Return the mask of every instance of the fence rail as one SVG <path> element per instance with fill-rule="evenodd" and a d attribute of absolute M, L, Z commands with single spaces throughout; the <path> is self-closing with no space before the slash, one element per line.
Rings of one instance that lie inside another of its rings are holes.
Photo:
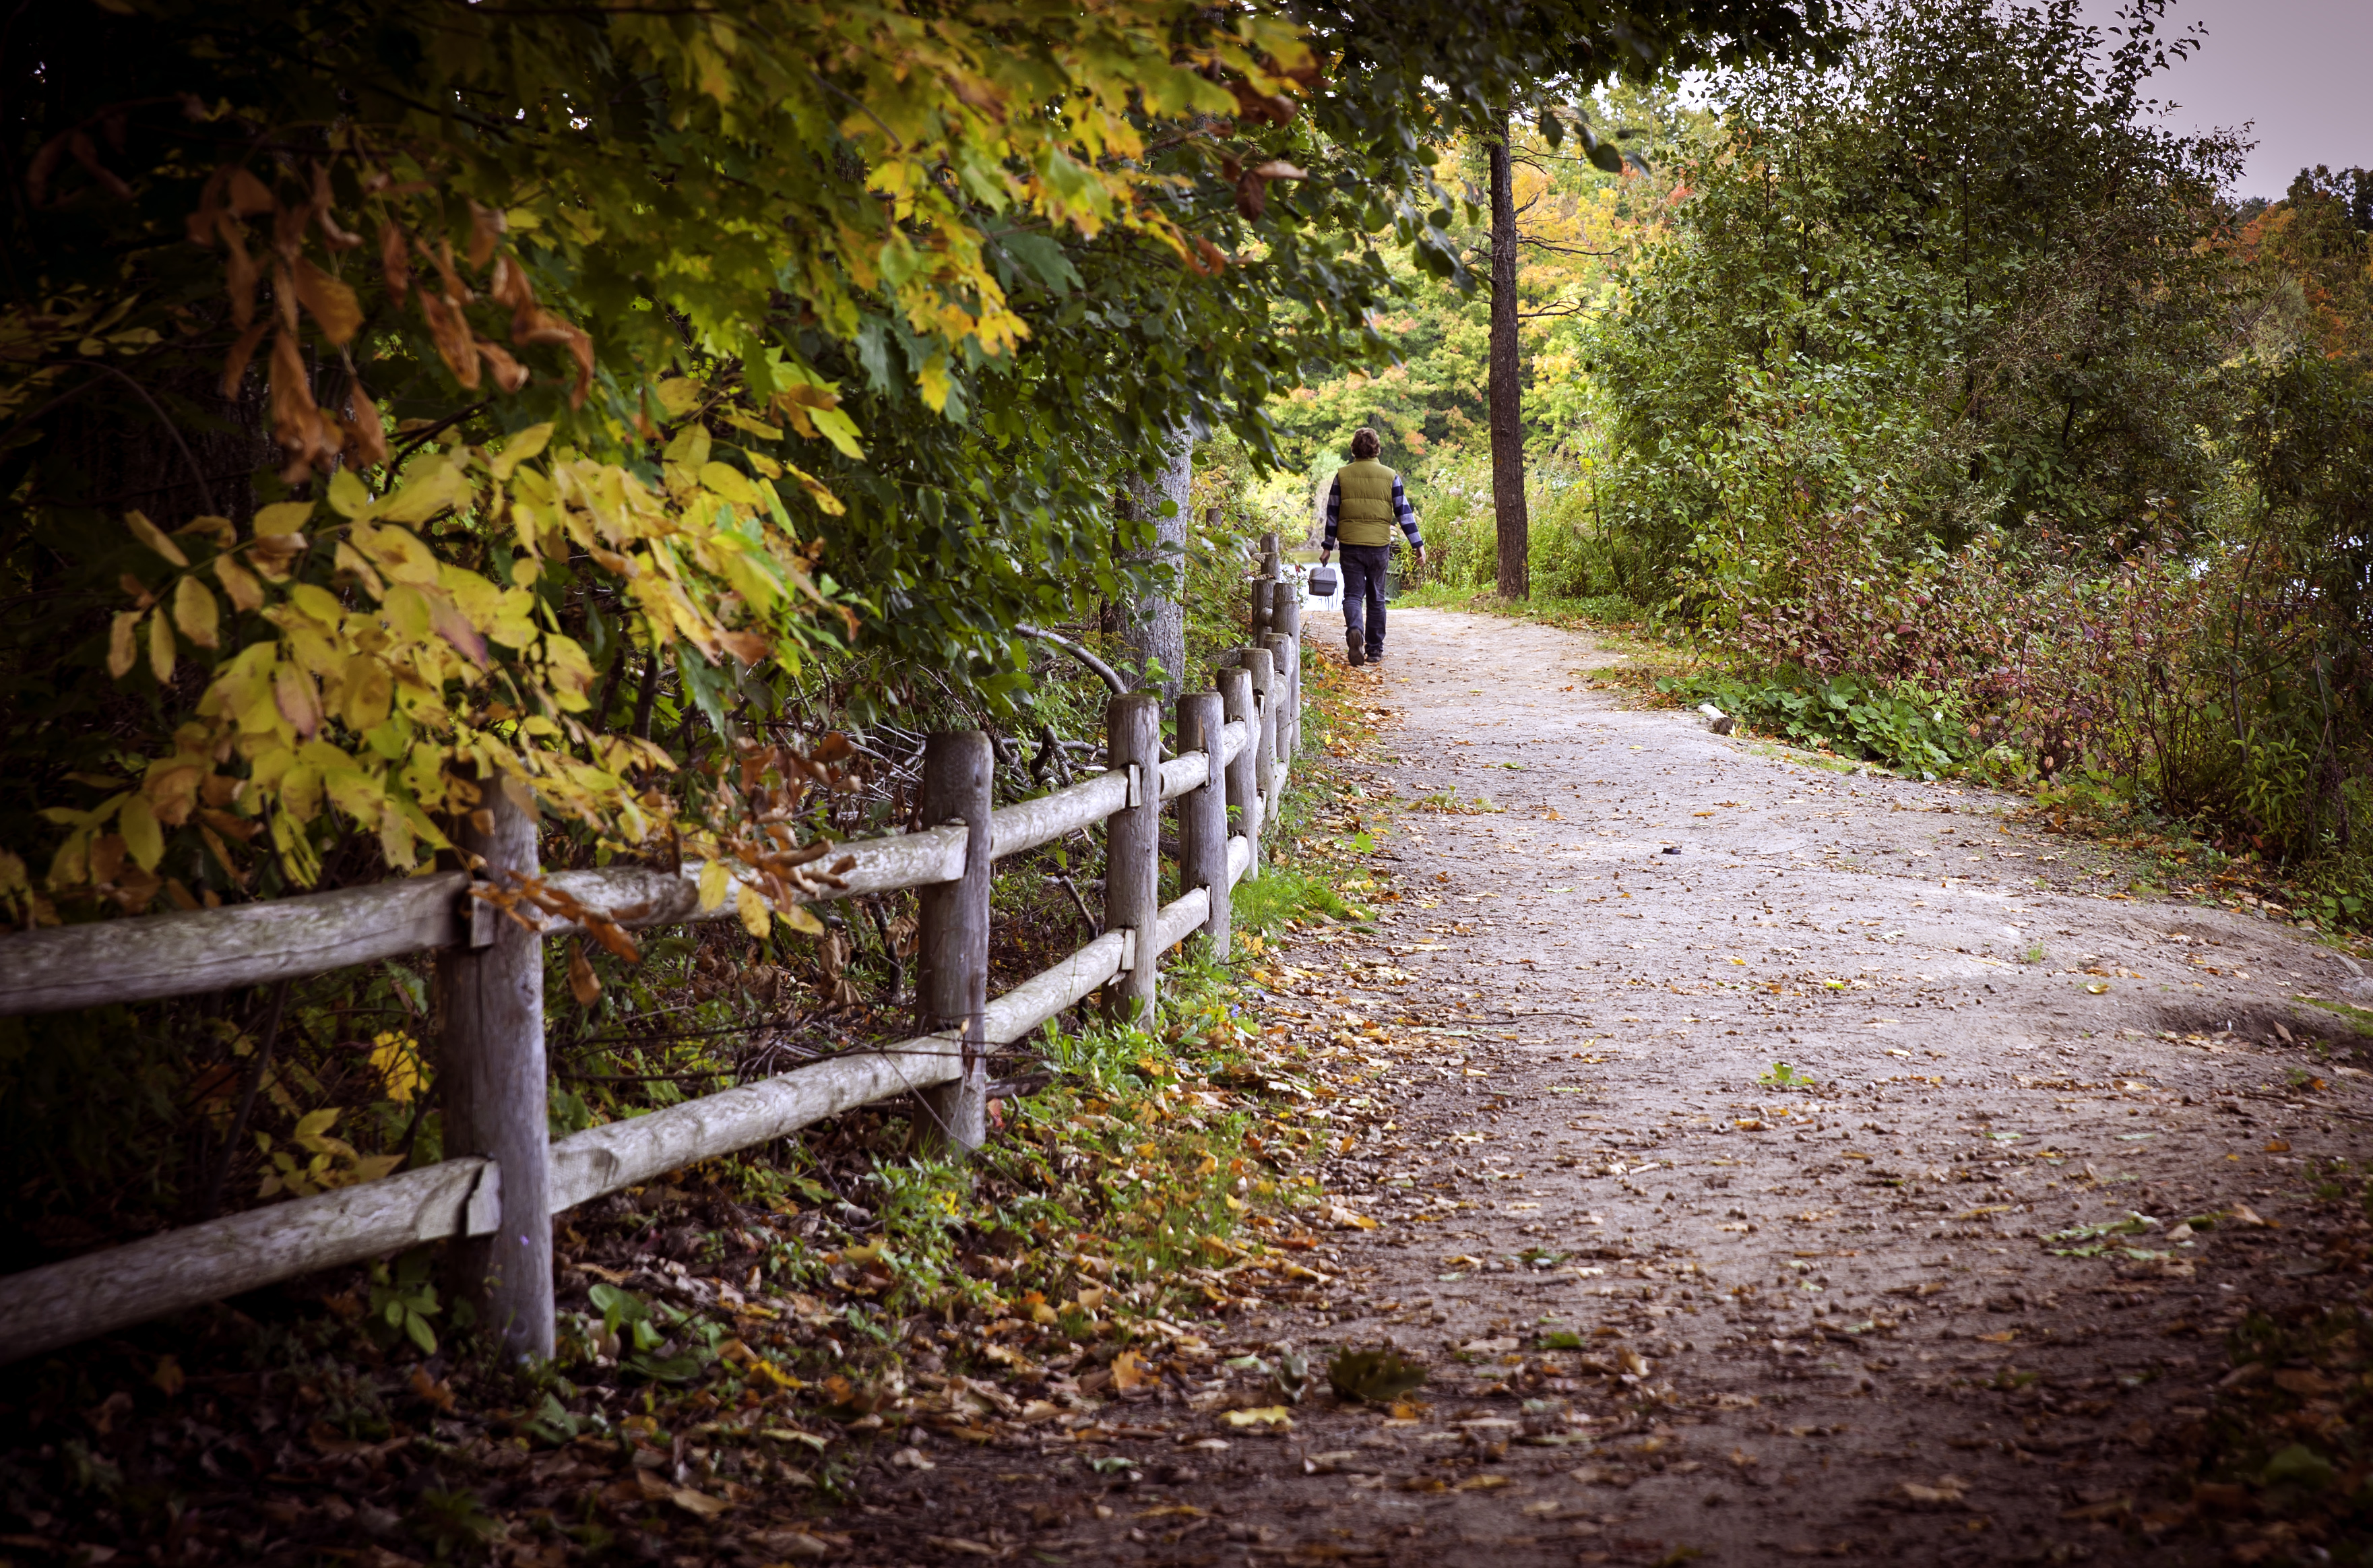
<path fill-rule="evenodd" d="M 0 1279 L 0 1363 L 24 1358 L 211 1300 L 438 1240 L 457 1240 L 457 1283 L 516 1354 L 548 1357 L 555 1344 L 550 1216 L 692 1164 L 754 1147 L 864 1104 L 919 1092 L 945 1141 L 963 1152 L 982 1141 L 988 1047 L 1012 1044 L 1101 989 L 1116 1012 L 1154 1003 L 1160 956 L 1198 930 L 1226 953 L 1233 886 L 1254 872 L 1301 739 L 1299 604 L 1280 586 L 1274 535 L 1253 592 L 1253 639 L 1219 675 L 1218 689 L 1177 699 L 1175 756 L 1161 757 L 1159 699 L 1126 694 L 1107 705 L 1107 771 L 1065 790 L 990 811 L 988 739 L 975 731 L 933 734 L 925 751 L 922 830 L 835 847 L 852 862 L 821 901 L 918 888 L 918 1034 L 896 1046 L 845 1053 L 792 1071 L 551 1141 L 546 1129 L 541 942 L 579 929 L 551 917 L 532 933 L 497 915 L 455 872 L 233 908 L 168 914 L 0 937 L 0 1015 L 56 1012 L 263 984 L 433 953 L 445 1003 L 438 1048 L 449 1158 L 417 1170 L 177 1230 Z M 986 997 L 990 862 L 1098 825 L 1106 832 L 1105 931 L 1061 961 L 993 1000 Z M 543 882 L 633 929 L 729 917 L 734 906 L 701 910 L 696 863 L 677 872 L 637 866 L 553 872 Z M 470 841 L 496 876 L 537 872 L 533 822 L 496 794 L 496 829 Z M 1181 897 L 1156 907 L 1163 805 L 1175 802 Z"/>

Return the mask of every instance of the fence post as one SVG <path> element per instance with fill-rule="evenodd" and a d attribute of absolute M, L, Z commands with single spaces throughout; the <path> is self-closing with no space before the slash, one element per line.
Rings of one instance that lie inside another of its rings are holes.
<path fill-rule="evenodd" d="M 500 1223 L 491 1235 L 456 1239 L 450 1254 L 452 1283 L 506 1361 L 550 1359 L 555 1345 L 552 1228 L 549 1206 L 549 1140 L 542 939 L 515 921 L 483 907 L 472 909 L 468 944 L 441 951 L 436 963 L 443 1013 L 438 1085 L 443 1109 L 443 1146 L 447 1157 L 473 1154 L 493 1158 L 498 1170 Z M 456 847 L 482 858 L 488 879 L 539 875 L 538 815 L 511 800 L 497 778 L 484 781 L 481 809 L 462 822 Z"/>
<path fill-rule="evenodd" d="M 1181 892 L 1202 886 L 1210 892 L 1209 914 L 1200 930 L 1209 938 L 1214 959 L 1228 956 L 1231 930 L 1230 885 L 1227 875 L 1227 834 L 1224 766 L 1222 763 L 1223 708 L 1218 691 L 1183 694 L 1176 703 L 1176 747 L 1181 755 L 1201 749 L 1208 756 L 1205 782 L 1178 797 L 1179 861 Z"/>
<path fill-rule="evenodd" d="M 1259 865 L 1259 826 L 1261 803 L 1256 790 L 1256 748 L 1258 743 L 1258 724 L 1254 711 L 1250 672 L 1243 667 L 1227 667 L 1215 672 L 1225 722 L 1247 721 L 1248 741 L 1225 769 L 1225 805 L 1235 812 L 1238 830 L 1245 835 L 1254 854 L 1245 874 L 1257 875 Z"/>
<path fill-rule="evenodd" d="M 1156 1000 L 1159 954 L 1153 946 L 1159 901 L 1161 705 L 1159 696 L 1140 691 L 1110 698 L 1106 710 L 1108 766 L 1133 772 L 1128 805 L 1106 819 L 1105 930 L 1136 931 L 1133 964 L 1105 987 L 1105 1011 L 1116 1021 L 1134 1017 L 1150 1023 Z"/>
<path fill-rule="evenodd" d="M 961 1028 L 962 1077 L 924 1090 L 921 1097 L 933 1121 L 923 1141 L 960 1155 L 979 1148 L 986 1140 L 987 1052 L 982 1032 L 987 988 L 992 872 L 990 812 L 994 757 L 987 734 L 972 731 L 931 733 L 924 747 L 920 814 L 927 827 L 960 823 L 967 828 L 964 868 L 957 880 L 920 887 L 917 1000 L 918 1035 Z"/>
<path fill-rule="evenodd" d="M 1259 535 L 1259 546 L 1262 557 L 1261 577 L 1272 579 L 1279 578 L 1281 563 L 1280 536 L 1272 531 Z"/>
<path fill-rule="evenodd" d="M 1281 751 L 1290 759 L 1299 755 L 1302 710 L 1302 667 L 1300 660 L 1301 604 L 1299 591 L 1282 584 L 1273 607 L 1272 621 L 1275 630 L 1293 639 L 1294 649 L 1285 699 L 1281 707 L 1284 727 Z"/>
<path fill-rule="evenodd" d="M 1272 661 L 1271 705 L 1275 711 L 1272 741 L 1277 767 L 1282 773 L 1293 759 L 1294 688 L 1298 672 L 1298 642 L 1293 637 L 1274 631 L 1262 640 Z"/>
<path fill-rule="evenodd" d="M 1256 579 L 1251 585 L 1250 638 L 1257 643 L 1265 635 L 1271 624 L 1274 612 L 1274 592 L 1276 585 L 1273 579 L 1267 577 Z"/>
<path fill-rule="evenodd" d="M 1256 790 L 1261 803 L 1258 835 L 1266 835 L 1275 811 L 1276 711 L 1273 696 L 1277 686 L 1273 660 L 1267 648 L 1250 647 L 1239 650 L 1239 661 L 1249 674 L 1255 697 L 1252 750 Z"/>

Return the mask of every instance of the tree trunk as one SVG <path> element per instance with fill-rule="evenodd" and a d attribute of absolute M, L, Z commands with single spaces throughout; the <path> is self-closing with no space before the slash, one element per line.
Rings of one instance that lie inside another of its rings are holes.
<path fill-rule="evenodd" d="M 1524 599 L 1529 595 L 1529 531 L 1525 486 L 1520 350 L 1518 334 L 1517 243 L 1509 150 L 1510 119 L 1502 114 L 1498 138 L 1490 147 L 1491 277 L 1489 374 L 1489 411 L 1497 548 L 1497 590 L 1503 599 Z"/>
<path fill-rule="evenodd" d="M 1159 585 L 1134 602 L 1116 605 L 1116 628 L 1128 654 L 1125 667 L 1140 689 L 1160 692 L 1165 704 L 1175 701 L 1182 688 L 1186 661 L 1181 597 L 1187 527 L 1193 437 L 1183 430 L 1173 439 L 1165 469 L 1151 483 L 1133 476 L 1126 484 L 1120 501 L 1125 516 L 1153 523 L 1157 536 L 1153 550 L 1130 552 L 1130 561 L 1153 566 L 1160 578 Z M 1161 515 L 1165 500 L 1175 504 L 1170 516 Z"/>

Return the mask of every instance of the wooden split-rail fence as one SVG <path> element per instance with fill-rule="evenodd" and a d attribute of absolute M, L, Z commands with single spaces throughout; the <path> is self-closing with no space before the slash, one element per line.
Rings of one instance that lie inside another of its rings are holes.
<path fill-rule="evenodd" d="M 1226 954 L 1233 885 L 1256 872 L 1300 738 L 1299 596 L 1281 579 L 1273 535 L 1251 598 L 1252 638 L 1207 690 L 1176 699 L 1174 755 L 1163 759 L 1161 698 L 1146 692 L 1115 696 L 1107 706 L 1106 772 L 1057 792 L 992 810 L 992 745 L 981 731 L 932 733 L 922 754 L 921 830 L 835 847 L 840 886 L 819 900 L 918 889 L 917 1036 L 888 1047 L 850 1050 L 765 1080 L 553 1140 L 548 1136 L 543 942 L 580 929 L 550 917 L 532 931 L 473 894 L 473 881 L 539 876 L 536 820 L 493 791 L 493 828 L 468 836 L 485 872 L 439 873 L 240 907 L 105 921 L 0 938 L 0 1016 L 57 1012 L 267 984 L 432 952 L 442 1001 L 438 1057 L 446 1159 L 405 1173 L 187 1226 L 0 1279 L 0 1363 L 279 1281 L 450 1239 L 451 1279 L 510 1356 L 548 1358 L 555 1347 L 552 1216 L 680 1168 L 768 1142 L 845 1110 L 915 1094 L 947 1147 L 964 1152 L 984 1141 L 989 1048 L 1012 1044 L 1098 990 L 1121 1016 L 1154 1005 L 1160 956 L 1197 931 Z M 987 996 L 992 865 L 997 860 L 1101 824 L 1106 842 L 1104 934 L 995 1000 Z M 634 866 L 552 872 L 541 883 L 627 928 L 645 928 L 731 916 L 736 900 L 701 909 L 696 862 L 675 872 Z M 1163 807 L 1174 812 L 1180 897 L 1159 906 Z"/>

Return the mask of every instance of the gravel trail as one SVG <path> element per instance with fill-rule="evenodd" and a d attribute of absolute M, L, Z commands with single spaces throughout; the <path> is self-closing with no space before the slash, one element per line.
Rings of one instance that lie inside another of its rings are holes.
<path fill-rule="evenodd" d="M 1282 1437 L 1234 1432 L 1179 1409 L 1114 1502 L 1022 1549 L 1070 1562 L 1470 1563 L 1874 1562 L 2213 1561 L 2205 1541 L 2152 1543 L 2150 1477 L 2224 1371 L 2220 1337 L 2245 1308 L 2318 1291 L 2308 1161 L 2362 1151 L 2357 1038 L 2309 998 L 2363 1000 L 2367 983 L 2285 928 L 2203 908 L 2105 896 L 2126 879 L 2081 873 L 2073 844 L 2007 823 L 2008 797 L 1858 772 L 1709 731 L 1694 715 L 1622 708 L 1590 678 L 1614 658 L 1581 634 L 1447 611 L 1395 610 L 1389 663 L 1364 679 L 1381 720 L 1366 785 L 1405 805 L 1374 853 L 1402 892 L 1373 937 L 1321 931 L 1287 945 L 1285 961 L 1318 979 L 1275 1000 L 1396 1075 L 1393 1123 L 1327 1166 L 1328 1193 L 1375 1228 L 1336 1232 L 1329 1283 L 1233 1325 L 1235 1350 L 1293 1344 L 1318 1359 L 1336 1345 L 1396 1345 L 1430 1366 L 1421 1409 L 1403 1417 L 1314 1395 Z"/>

